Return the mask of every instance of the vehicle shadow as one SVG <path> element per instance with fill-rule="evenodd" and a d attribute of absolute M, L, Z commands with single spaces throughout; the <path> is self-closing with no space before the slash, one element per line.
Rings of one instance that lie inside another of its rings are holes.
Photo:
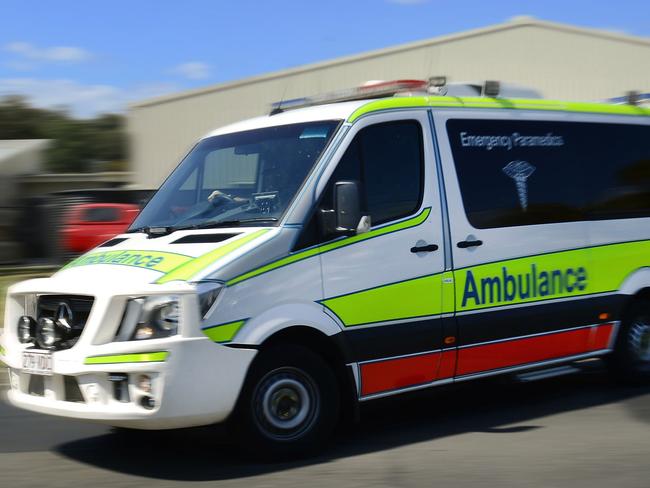
<path fill-rule="evenodd" d="M 381 451 L 424 441 L 438 441 L 442 446 L 446 437 L 473 432 L 513 435 L 522 432 L 543 428 L 536 420 L 550 415 L 624 401 L 634 419 L 650 422 L 650 386 L 632 387 L 615 385 L 605 373 L 597 369 L 590 372 L 529 383 L 521 383 L 499 378 L 459 384 L 364 404 L 362 420 L 359 424 L 340 429 L 323 453 L 316 457 L 285 463 L 251 463 L 250 458 L 235 448 L 222 432 L 211 429 L 197 429 L 129 434 L 111 433 L 61 444 L 54 450 L 70 459 L 117 472 L 157 479 L 184 481 L 226 480 L 259 475 L 328 462 L 341 458 Z"/>

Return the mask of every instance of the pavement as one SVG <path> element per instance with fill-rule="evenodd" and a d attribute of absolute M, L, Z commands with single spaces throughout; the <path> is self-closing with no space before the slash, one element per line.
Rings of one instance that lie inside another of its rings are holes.
<path fill-rule="evenodd" d="M 144 432 L 131 435 L 101 426 L 28 413 L 0 403 L 0 484 L 5 487 L 133 487 L 154 486 L 158 488 L 187 486 L 252 487 L 448 487 L 630 487 L 649 488 L 650 482 L 650 386 L 626 387 L 615 384 L 597 368 L 585 373 L 528 383 L 497 379 L 456 385 L 365 405 L 361 424 L 341 428 L 320 457 L 281 464 L 256 464 L 235 448 L 224 433 L 210 429 L 196 429 L 168 432 Z M 0 370 L 1 389 L 6 388 L 6 373 Z"/>

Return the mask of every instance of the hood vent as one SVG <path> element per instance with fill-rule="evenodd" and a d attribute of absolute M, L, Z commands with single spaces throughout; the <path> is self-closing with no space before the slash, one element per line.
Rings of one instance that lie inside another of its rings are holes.
<path fill-rule="evenodd" d="M 111 247 L 121 243 L 129 239 L 127 238 L 115 238 L 105 242 L 98 246 L 99 247 Z"/>
<path fill-rule="evenodd" d="M 241 234 L 239 233 L 204 233 L 200 234 L 192 234 L 182 237 L 177 240 L 172 242 L 171 244 L 186 244 L 209 243 L 217 243 L 234 237 Z"/>

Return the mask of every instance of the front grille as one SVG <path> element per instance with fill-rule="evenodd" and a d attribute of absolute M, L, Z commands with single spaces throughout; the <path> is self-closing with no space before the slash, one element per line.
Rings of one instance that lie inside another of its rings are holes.
<path fill-rule="evenodd" d="M 59 339 L 55 345 L 55 349 L 59 350 L 71 348 L 78 340 L 85 326 L 94 302 L 94 298 L 89 296 L 77 295 L 42 295 L 38 297 L 37 308 L 37 318 L 49 318 L 55 322 Z M 45 346 L 42 344 L 37 344 L 37 346 Z"/>

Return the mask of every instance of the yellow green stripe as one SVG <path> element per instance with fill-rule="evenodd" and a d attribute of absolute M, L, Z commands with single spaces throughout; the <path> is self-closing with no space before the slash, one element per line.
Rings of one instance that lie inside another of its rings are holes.
<path fill-rule="evenodd" d="M 193 259 L 191 256 L 174 253 L 145 250 L 119 250 L 115 251 L 92 252 L 78 258 L 66 265 L 63 269 L 67 269 L 73 267 L 93 265 L 112 265 L 137 267 L 159 272 L 166 273 Z"/>
<path fill-rule="evenodd" d="M 238 276 L 228 281 L 226 285 L 231 286 L 246 280 L 281 267 L 339 248 L 386 234 L 417 226 L 425 222 L 431 211 L 430 207 L 424 209 L 417 215 L 412 218 L 399 222 L 372 230 L 363 234 L 359 234 L 343 239 L 338 240 L 324 245 L 293 254 Z"/>
<path fill-rule="evenodd" d="M 5 355 L 5 351 L 4 347 L 0 345 L 0 355 L 4 356 Z"/>
<path fill-rule="evenodd" d="M 243 325 L 245 324 L 246 320 L 237 321 L 218 325 L 203 329 L 203 333 L 214 342 L 222 343 L 231 341 Z"/>
<path fill-rule="evenodd" d="M 442 274 L 436 274 L 381 286 L 323 300 L 321 303 L 338 316 L 345 326 L 351 326 L 404 319 L 429 316 L 453 311 L 453 297 L 446 296 L 447 300 L 443 302 Z"/>
<path fill-rule="evenodd" d="M 271 229 L 262 229 L 255 232 L 245 235 L 188 262 L 182 264 L 157 280 L 156 283 L 161 284 L 176 280 L 187 281 L 215 262 L 248 243 L 267 233 Z"/>
<path fill-rule="evenodd" d="M 527 110 L 563 111 L 565 112 L 644 116 L 650 116 L 650 109 L 632 105 L 618 105 L 601 103 L 571 102 L 537 99 L 507 99 L 476 97 L 435 97 L 399 97 L 382 99 L 370 102 L 358 108 L 348 118 L 348 122 L 353 122 L 364 115 L 378 111 L 405 108 L 425 108 L 429 107 L 446 108 L 493 108 Z"/>
<path fill-rule="evenodd" d="M 454 275 L 453 271 L 444 271 L 441 276 L 442 282 L 442 300 L 444 307 L 443 311 L 440 313 L 445 313 L 454 312 L 456 304 L 455 301 L 455 292 Z"/>
<path fill-rule="evenodd" d="M 456 296 L 457 310 L 462 311 L 545 300 L 618 291 L 629 275 L 640 268 L 650 266 L 650 241 L 636 241 L 562 251 L 507 260 L 455 270 Z M 509 279 L 511 290 L 519 290 L 519 280 L 527 284 L 529 279 L 533 283 L 533 274 L 538 277 L 533 288 L 540 289 L 539 278 L 542 272 L 551 277 L 554 270 L 565 273 L 569 269 L 574 272 L 582 267 L 585 272 L 582 290 L 575 288 L 569 292 L 565 289 L 542 295 L 538 292 L 522 298 L 519 293 L 512 299 L 507 299 L 504 288 L 505 276 L 512 277 L 516 282 Z M 469 299 L 463 304 L 463 296 L 469 296 L 467 292 L 472 289 L 472 281 L 483 299 L 478 304 L 476 299 Z M 485 300 L 485 295 L 489 296 L 490 287 L 495 296 L 499 295 L 498 299 Z M 494 283 L 495 279 L 499 281 L 498 287 Z"/>
<path fill-rule="evenodd" d="M 150 353 L 144 353 L 115 355 L 92 356 L 85 359 L 84 364 L 89 365 L 111 364 L 132 363 L 157 362 L 164 362 L 168 357 L 170 352 L 152 352 Z"/>
<path fill-rule="evenodd" d="M 638 269 L 650 266 L 650 241 L 635 241 L 582 248 L 529 256 L 479 265 L 376 287 L 326 299 L 320 303 L 336 314 L 346 327 L 449 313 L 536 302 L 547 300 L 616 292 L 627 278 Z M 571 291 L 563 286 L 549 293 L 541 293 L 542 273 L 552 281 L 554 272 L 566 274 L 569 269 L 571 273 Z M 480 301 L 473 299 L 465 300 L 468 291 L 473 289 L 479 293 Z M 523 297 L 520 292 L 520 282 L 526 282 L 527 296 Z M 580 287 L 575 286 L 577 273 L 581 274 Z M 474 288 L 468 286 L 470 278 Z"/>

